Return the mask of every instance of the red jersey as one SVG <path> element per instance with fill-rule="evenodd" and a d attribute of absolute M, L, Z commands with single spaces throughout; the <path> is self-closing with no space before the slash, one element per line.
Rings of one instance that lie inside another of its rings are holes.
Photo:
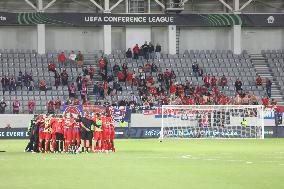
<path fill-rule="evenodd" d="M 63 122 L 62 124 L 63 120 L 62 118 L 58 118 L 58 120 L 57 118 L 54 124 L 56 134 L 57 133 L 63 133 Z"/>

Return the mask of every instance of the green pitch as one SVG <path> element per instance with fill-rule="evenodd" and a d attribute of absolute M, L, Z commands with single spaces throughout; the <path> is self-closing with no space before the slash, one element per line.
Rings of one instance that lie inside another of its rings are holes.
<path fill-rule="evenodd" d="M 0 189 L 55 189 L 59 188 L 66 189 L 138 189 L 200 189 L 198 188 L 207 189 L 211 188 L 222 189 L 269 189 L 284 188 L 284 139 L 248 140 L 171 140 L 160 142 L 157 140 L 116 140 L 116 146 L 117 152 L 109 154 L 81 154 L 77 155 L 57 154 L 40 154 L 24 153 L 23 150 L 27 141 L 0 140 L 0 150 L 5 150 L 6 152 L 0 154 Z"/>

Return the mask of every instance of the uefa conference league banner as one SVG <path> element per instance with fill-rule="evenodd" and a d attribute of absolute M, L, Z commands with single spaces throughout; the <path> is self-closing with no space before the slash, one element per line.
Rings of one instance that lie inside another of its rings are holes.
<path fill-rule="evenodd" d="M 0 25 L 33 25 L 40 24 L 74 26 L 89 26 L 112 25 L 116 26 L 133 25 L 148 25 L 165 26 L 169 25 L 201 27 L 203 26 L 208 27 L 223 27 L 235 25 L 266 27 L 284 27 L 284 14 L 107 14 L 85 13 L 42 13 L 38 12 L 28 13 L 16 13 L 0 12 Z"/>

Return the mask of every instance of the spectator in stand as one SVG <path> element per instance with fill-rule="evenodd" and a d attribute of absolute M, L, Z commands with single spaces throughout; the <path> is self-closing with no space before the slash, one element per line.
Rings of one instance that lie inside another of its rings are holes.
<path fill-rule="evenodd" d="M 160 61 L 161 55 L 161 45 L 158 43 L 157 42 L 155 49 L 156 58 L 159 62 Z"/>
<path fill-rule="evenodd" d="M 192 66 L 193 76 L 196 77 L 197 80 L 199 76 L 199 71 L 198 73 L 199 69 L 199 68 L 198 64 L 192 64 Z"/>
<path fill-rule="evenodd" d="M 209 88 L 210 86 L 210 74 L 206 74 L 204 78 L 203 79 L 203 80 L 205 87 Z"/>
<path fill-rule="evenodd" d="M 120 66 L 116 63 L 115 64 L 113 67 L 113 75 L 116 76 L 117 76 L 117 75 L 120 70 Z"/>
<path fill-rule="evenodd" d="M 266 92 L 268 97 L 271 98 L 271 90 L 272 84 L 271 80 L 267 78 L 266 81 Z"/>
<path fill-rule="evenodd" d="M 96 82 L 93 87 L 93 92 L 96 97 L 99 97 L 100 96 L 99 92 L 100 94 L 98 82 Z"/>
<path fill-rule="evenodd" d="M 76 82 L 79 93 L 80 91 L 81 93 L 83 80 L 81 74 L 79 74 L 76 79 Z"/>
<path fill-rule="evenodd" d="M 47 109 L 49 114 L 54 114 L 55 112 L 54 106 L 54 102 L 51 100 L 49 100 L 47 105 Z"/>
<path fill-rule="evenodd" d="M 133 57 L 134 59 L 138 59 L 139 51 L 140 49 L 137 43 L 134 48 L 133 46 L 132 52 L 133 50 Z"/>
<path fill-rule="evenodd" d="M 60 74 L 56 71 L 55 70 L 55 75 L 54 76 L 55 80 L 55 84 L 54 84 L 56 88 L 57 91 L 59 84 L 60 86 L 61 79 L 60 81 L 61 77 L 60 79 Z"/>
<path fill-rule="evenodd" d="M 82 53 L 80 52 L 82 51 L 79 51 L 77 57 L 77 65 L 80 67 L 84 66 L 83 65 L 84 57 Z"/>
<path fill-rule="evenodd" d="M 272 98 L 271 101 L 271 107 L 272 105 L 274 109 L 277 105 L 277 101 L 276 103 L 275 99 Z"/>
<path fill-rule="evenodd" d="M 171 81 L 176 79 L 176 75 L 173 69 L 172 71 L 171 69 L 170 80 Z"/>
<path fill-rule="evenodd" d="M 56 65 L 53 63 L 49 63 L 48 66 L 48 71 L 55 72 L 56 70 Z"/>
<path fill-rule="evenodd" d="M 149 58 L 152 60 L 154 60 L 155 56 L 155 49 L 154 45 L 150 42 L 149 43 Z"/>
<path fill-rule="evenodd" d="M 7 86 L 6 80 L 6 76 L 5 75 L 1 78 L 1 82 L 3 95 L 4 96 L 6 89 L 6 84 Z"/>
<path fill-rule="evenodd" d="M 13 109 L 13 114 L 19 114 L 20 106 L 20 102 L 17 98 L 16 96 L 15 99 L 16 100 L 14 100 L 12 105 Z"/>
<path fill-rule="evenodd" d="M 93 83 L 93 79 L 95 72 L 95 68 L 93 68 L 90 64 L 89 70 L 88 68 L 88 73 L 90 77 L 90 79 Z"/>
<path fill-rule="evenodd" d="M 176 97 L 177 87 L 172 81 L 169 89 L 169 91 L 171 98 L 175 98 Z"/>
<path fill-rule="evenodd" d="M 69 85 L 68 89 L 69 93 L 69 98 L 71 98 L 71 99 L 76 97 L 76 88 L 74 83 L 71 83 L 73 84 Z"/>
<path fill-rule="evenodd" d="M 29 82 L 28 91 L 33 91 L 34 89 L 34 81 L 32 80 Z"/>
<path fill-rule="evenodd" d="M 167 68 L 166 70 L 163 75 L 164 75 L 164 79 L 166 88 L 166 90 L 169 90 L 171 77 L 171 73 Z"/>
<path fill-rule="evenodd" d="M 5 103 L 5 98 L 4 96 L 0 103 L 0 114 L 5 114 L 5 110 L 7 106 L 6 101 Z"/>
<path fill-rule="evenodd" d="M 147 73 L 151 72 L 151 69 L 152 65 L 148 62 L 144 65 L 144 69 L 145 73 Z"/>
<path fill-rule="evenodd" d="M 65 52 L 61 52 L 58 56 L 59 67 L 61 70 L 61 66 L 63 69 L 65 66 L 66 61 L 66 57 L 64 53 Z"/>
<path fill-rule="evenodd" d="M 66 86 L 67 84 L 68 86 L 68 80 L 69 76 L 65 68 L 61 74 L 61 77 L 62 85 Z"/>
<path fill-rule="evenodd" d="M 117 73 L 118 81 L 121 82 L 125 81 L 125 76 L 123 72 L 124 71 L 120 71 Z"/>
<path fill-rule="evenodd" d="M 258 105 L 258 101 L 255 95 L 251 95 L 251 104 L 254 105 Z"/>
<path fill-rule="evenodd" d="M 258 86 L 262 86 L 262 79 L 259 75 L 256 79 L 256 85 Z"/>
<path fill-rule="evenodd" d="M 45 80 L 42 79 L 39 83 L 39 88 L 41 91 L 45 91 L 46 93 L 47 89 L 47 88 Z"/>
<path fill-rule="evenodd" d="M 76 61 L 77 57 L 77 56 L 74 51 L 71 51 L 70 56 L 69 54 L 69 59 L 74 62 Z"/>
<path fill-rule="evenodd" d="M 226 85 L 227 87 L 227 79 L 224 74 L 223 75 L 220 80 L 220 85 L 222 88 L 223 90 Z"/>
<path fill-rule="evenodd" d="M 16 91 L 16 80 L 13 74 L 10 78 L 9 88 L 9 92 L 11 95 L 11 91 Z"/>
<path fill-rule="evenodd" d="M 138 55 L 139 63 L 140 66 L 144 65 L 144 52 L 141 46 L 139 49 Z"/>
<path fill-rule="evenodd" d="M 218 80 L 214 75 L 211 79 L 211 85 L 212 87 L 217 86 L 217 82 Z"/>
<path fill-rule="evenodd" d="M 117 91 L 122 91 L 122 87 L 120 85 L 116 80 L 113 84 L 113 87 L 115 91 L 115 94 L 117 94 Z"/>
<path fill-rule="evenodd" d="M 23 76 L 21 71 L 19 71 L 19 74 L 17 78 L 17 86 L 21 86 L 20 87 L 22 91 L 23 83 Z"/>
<path fill-rule="evenodd" d="M 28 108 L 29 114 L 34 114 L 35 106 L 36 106 L 36 102 L 33 100 L 29 100 L 28 103 Z"/>
<path fill-rule="evenodd" d="M 149 46 L 146 40 L 145 42 L 141 47 L 143 51 L 144 59 L 146 59 L 148 62 L 149 58 Z"/>
<path fill-rule="evenodd" d="M 151 76 L 153 71 L 155 74 L 158 70 L 158 66 L 153 62 L 151 66 Z"/>
<path fill-rule="evenodd" d="M 235 89 L 237 93 L 240 93 L 242 90 L 242 83 L 239 79 L 238 77 L 235 83 Z"/>
<path fill-rule="evenodd" d="M 122 66 L 122 71 L 124 75 L 124 81 L 126 81 L 127 74 L 127 70 L 128 70 L 127 64 L 123 63 Z"/>
<path fill-rule="evenodd" d="M 98 62 L 99 63 L 99 67 L 101 72 L 105 72 L 107 64 L 106 66 L 106 62 L 103 56 L 102 55 Z"/>
<path fill-rule="evenodd" d="M 58 96 L 54 103 L 55 111 L 56 114 L 60 114 L 61 105 L 61 101 Z"/>
<path fill-rule="evenodd" d="M 262 98 L 262 106 L 263 104 L 265 108 L 269 106 L 269 97 L 265 96 Z"/>
<path fill-rule="evenodd" d="M 81 98 L 83 101 L 86 99 L 87 95 L 87 86 L 85 83 L 83 86 L 82 84 Z"/>
<path fill-rule="evenodd" d="M 29 75 L 25 72 L 25 75 L 23 77 L 24 86 L 28 88 L 26 89 L 28 89 L 30 79 Z"/>
<path fill-rule="evenodd" d="M 109 90 L 108 82 L 106 81 L 104 81 L 102 86 L 103 86 L 104 95 L 105 97 L 108 96 L 108 88 Z"/>
<path fill-rule="evenodd" d="M 202 68 L 199 67 L 198 69 L 198 73 L 199 77 L 203 77 L 203 73 L 204 73 Z"/>
<path fill-rule="evenodd" d="M 131 48 L 128 48 L 128 49 L 125 54 L 127 59 L 127 63 L 131 63 L 132 61 L 132 53 Z"/>

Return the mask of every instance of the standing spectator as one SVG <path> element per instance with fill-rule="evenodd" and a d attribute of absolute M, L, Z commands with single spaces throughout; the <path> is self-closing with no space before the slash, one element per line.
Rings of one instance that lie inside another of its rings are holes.
<path fill-rule="evenodd" d="M 262 104 L 263 104 L 265 108 L 269 105 L 269 98 L 266 96 L 265 95 L 262 99 Z"/>
<path fill-rule="evenodd" d="M 208 74 L 207 73 L 203 79 L 204 84 L 208 89 L 210 86 L 210 75 Z"/>
<path fill-rule="evenodd" d="M 198 69 L 198 73 L 199 77 L 203 77 L 203 73 L 204 73 L 202 68 L 199 67 Z"/>
<path fill-rule="evenodd" d="M 81 93 L 83 80 L 81 74 L 79 74 L 76 79 L 76 82 L 78 90 L 79 91 L 80 91 Z"/>
<path fill-rule="evenodd" d="M 117 76 L 117 75 L 120 70 L 120 68 L 118 64 L 116 62 L 115 65 L 114 64 L 112 71 L 113 69 L 113 75 L 116 76 Z"/>
<path fill-rule="evenodd" d="M 140 66 L 143 65 L 144 65 L 144 52 L 142 48 L 142 47 L 139 48 L 138 57 Z"/>
<path fill-rule="evenodd" d="M 161 55 L 161 45 L 158 43 L 157 42 L 155 50 L 156 58 L 159 62 L 160 61 Z"/>
<path fill-rule="evenodd" d="M 28 103 L 28 108 L 29 114 L 34 114 L 35 106 L 36 106 L 36 102 L 33 100 L 29 100 Z"/>
<path fill-rule="evenodd" d="M 80 67 L 82 67 L 84 59 L 84 57 L 82 53 L 80 52 L 82 51 L 79 51 L 77 57 L 77 65 Z"/>
<path fill-rule="evenodd" d="M 55 113 L 54 108 L 54 102 L 51 100 L 49 100 L 47 105 L 47 109 L 49 114 L 54 114 Z"/>
<path fill-rule="evenodd" d="M 197 78 L 195 79 L 198 79 L 199 74 L 198 70 L 199 72 L 199 69 L 198 64 L 193 64 L 192 66 L 193 76 Z"/>
<path fill-rule="evenodd" d="M 24 86 L 27 87 L 27 91 L 28 89 L 30 79 L 29 75 L 25 72 L 25 75 L 23 77 Z"/>
<path fill-rule="evenodd" d="M 171 81 L 176 79 L 176 75 L 173 69 L 172 71 L 171 69 L 170 80 Z"/>
<path fill-rule="evenodd" d="M 93 68 L 90 64 L 89 70 L 88 68 L 88 73 L 90 77 L 90 80 L 93 81 L 93 79 L 95 72 L 95 68 Z"/>
<path fill-rule="evenodd" d="M 256 84 L 257 86 L 261 86 L 262 84 L 262 79 L 259 75 L 256 79 Z"/>
<path fill-rule="evenodd" d="M 64 86 L 68 85 L 68 80 L 69 76 L 66 70 L 64 69 L 62 73 L 61 74 L 61 79 L 62 83 Z"/>
<path fill-rule="evenodd" d="M 74 51 L 71 51 L 70 56 L 69 54 L 69 59 L 74 62 L 76 61 L 77 56 Z"/>
<path fill-rule="evenodd" d="M 34 89 L 34 81 L 32 80 L 29 82 L 28 91 L 33 91 Z"/>
<path fill-rule="evenodd" d="M 17 78 L 17 86 L 20 86 L 21 88 L 22 91 L 23 82 L 23 78 L 22 73 L 23 72 L 19 71 L 19 74 Z"/>
<path fill-rule="evenodd" d="M 64 53 L 65 52 L 61 52 L 58 56 L 59 67 L 61 70 L 61 66 L 63 69 L 65 66 L 66 61 L 66 57 Z"/>
<path fill-rule="evenodd" d="M 99 63 L 100 71 L 103 72 L 105 71 L 107 64 L 106 66 L 106 62 L 104 58 L 103 57 L 102 55 L 98 62 Z"/>
<path fill-rule="evenodd" d="M 5 109 L 7 106 L 6 101 L 5 103 L 5 99 L 4 96 L 0 103 L 0 114 L 5 114 Z"/>
<path fill-rule="evenodd" d="M 133 54 L 134 54 L 133 58 L 137 60 L 138 58 L 139 51 L 140 49 L 137 43 L 134 48 L 131 50 L 133 50 Z"/>
<path fill-rule="evenodd" d="M 56 70 L 55 72 L 55 76 L 54 74 L 55 82 L 55 86 L 57 91 L 59 84 L 60 86 L 60 78 L 61 80 L 60 75 Z"/>
<path fill-rule="evenodd" d="M 39 83 L 39 88 L 41 91 L 45 91 L 46 93 L 47 89 L 47 88 L 45 80 L 42 79 Z"/>
<path fill-rule="evenodd" d="M 81 98 L 84 102 L 87 96 L 87 85 L 85 84 L 82 85 Z"/>
<path fill-rule="evenodd" d="M 217 85 L 217 79 L 214 75 L 211 79 L 211 86 L 213 87 Z"/>
<path fill-rule="evenodd" d="M 6 84 L 7 86 L 6 80 L 6 76 L 5 75 L 1 78 L 1 82 L 3 95 L 4 96 L 6 89 Z"/>
<path fill-rule="evenodd" d="M 268 97 L 271 98 L 271 90 L 272 84 L 271 80 L 267 78 L 266 81 L 266 92 Z"/>
<path fill-rule="evenodd" d="M 128 48 L 128 50 L 126 52 L 127 63 L 131 63 L 132 61 L 132 52 L 130 48 Z"/>
<path fill-rule="evenodd" d="M 149 46 L 146 40 L 145 42 L 141 47 L 143 51 L 144 59 L 146 59 L 148 62 L 149 58 Z"/>
<path fill-rule="evenodd" d="M 238 77 L 235 83 L 235 88 L 237 93 L 240 93 L 238 92 L 242 91 L 242 83 L 239 79 Z"/>
<path fill-rule="evenodd" d="M 223 90 L 226 85 L 227 87 L 227 79 L 223 73 L 223 77 L 222 75 L 220 82 L 220 86 L 222 87 Z"/>
<path fill-rule="evenodd" d="M 99 95 L 99 87 L 98 82 L 96 82 L 93 87 L 93 92 L 96 97 L 99 97 L 100 93 Z"/>
<path fill-rule="evenodd" d="M 72 83 L 69 87 L 68 89 L 69 93 L 69 98 L 75 98 L 76 94 L 76 88 L 74 83 Z"/>
<path fill-rule="evenodd" d="M 11 95 L 11 91 L 16 91 L 16 80 L 14 76 L 13 75 L 10 77 L 9 90 L 9 91 Z"/>
<path fill-rule="evenodd" d="M 59 98 L 58 96 L 54 104 L 55 109 L 55 113 L 58 114 L 60 114 L 61 102 L 61 100 Z"/>
<path fill-rule="evenodd" d="M 154 53 L 155 49 L 154 45 L 150 42 L 149 43 L 149 53 L 150 59 L 154 60 L 155 56 L 155 51 Z"/>
<path fill-rule="evenodd" d="M 20 107 L 20 103 L 18 99 L 16 98 L 18 97 L 15 97 L 15 101 L 14 99 L 12 106 L 13 106 L 13 114 L 19 114 Z"/>

